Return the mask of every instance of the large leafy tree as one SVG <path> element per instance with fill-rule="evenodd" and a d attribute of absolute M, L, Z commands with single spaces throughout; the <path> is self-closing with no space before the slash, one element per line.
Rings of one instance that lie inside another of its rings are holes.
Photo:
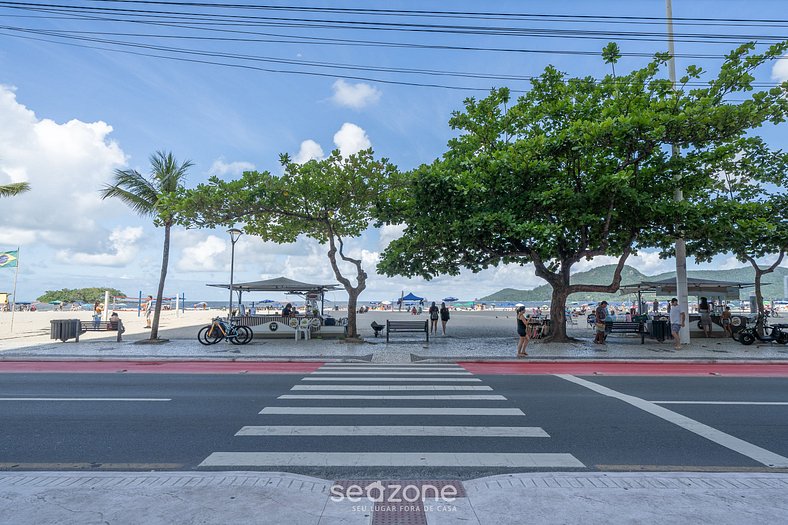
<path fill-rule="evenodd" d="M 639 248 L 655 245 L 672 225 L 681 225 L 688 203 L 673 202 L 676 187 L 689 196 L 703 191 L 711 177 L 707 157 L 716 155 L 715 149 L 769 119 L 781 121 L 786 107 L 781 87 L 755 94 L 742 103 L 726 102 L 728 96 L 752 89 L 752 69 L 785 51 L 786 45 L 777 45 L 758 55 L 751 44 L 740 47 L 726 58 L 717 77 L 701 85 L 702 69 L 690 66 L 676 89 L 664 76 L 668 56 L 660 53 L 648 65 L 624 75 L 610 74 L 600 81 L 589 78 L 571 78 L 551 66 L 532 82 L 531 90 L 513 102 L 507 89 L 494 90 L 485 100 L 466 99 L 464 111 L 454 113 L 449 125 L 459 132 L 442 157 L 409 173 L 409 188 L 393 195 L 381 214 L 381 221 L 407 224 L 403 237 L 389 244 L 378 268 L 386 274 L 420 275 L 428 279 L 439 274 L 456 274 L 464 267 L 476 271 L 501 263 L 534 264 L 536 274 L 552 285 L 553 340 L 566 340 L 564 305 L 569 294 L 576 292 L 616 292 L 626 259 Z M 619 257 L 611 285 L 595 286 L 570 282 L 573 264 L 602 255 Z M 604 51 L 605 62 L 616 63 L 618 48 L 609 45 Z M 672 143 L 683 149 L 680 155 L 669 154 Z"/>
<path fill-rule="evenodd" d="M 335 277 L 348 292 L 348 337 L 358 338 L 356 315 L 358 297 L 365 288 L 368 276 L 363 267 L 361 259 L 348 255 L 345 245 L 347 239 L 360 236 L 369 226 L 373 219 L 372 213 L 382 194 L 389 189 L 397 173 L 396 167 L 384 159 L 376 160 L 371 149 L 344 158 L 335 150 L 328 158 L 300 164 L 294 162 L 285 154 L 280 159 L 285 173 L 280 177 L 267 172 L 247 172 L 238 180 L 224 181 L 215 177 L 208 183 L 188 192 L 183 200 L 184 216 L 190 222 L 204 227 L 227 226 L 242 222 L 244 231 L 278 243 L 293 243 L 302 235 L 328 245 L 327 256 Z"/>
<path fill-rule="evenodd" d="M 29 183 L 25 182 L 21 182 L 17 183 L 12 183 L 4 185 L 0 185 L 0 197 L 8 197 L 17 195 L 24 192 L 29 191 L 30 187 Z"/>
<path fill-rule="evenodd" d="M 115 171 L 114 184 L 104 186 L 100 191 L 103 199 L 110 198 L 117 198 L 126 204 L 140 216 L 153 218 L 155 225 L 165 228 L 161 269 L 156 298 L 156 302 L 150 338 L 151 342 L 158 340 L 158 331 L 164 288 L 168 266 L 171 229 L 178 218 L 176 209 L 172 205 L 173 200 L 183 188 L 183 183 L 189 169 L 194 164 L 190 161 L 178 162 L 171 153 L 159 151 L 150 156 L 150 173 L 146 176 L 132 169 Z"/>
<path fill-rule="evenodd" d="M 765 312 L 762 282 L 764 276 L 774 271 L 782 262 L 788 252 L 788 153 L 772 150 L 759 137 L 747 137 L 723 150 L 715 165 L 718 173 L 716 184 L 710 187 L 708 194 L 699 195 L 693 211 L 687 246 L 688 252 L 700 261 L 710 261 L 716 254 L 731 253 L 739 260 L 752 266 L 755 273 L 755 293 L 758 312 L 762 316 Z M 759 317 L 758 330 L 762 329 L 762 317 Z"/>

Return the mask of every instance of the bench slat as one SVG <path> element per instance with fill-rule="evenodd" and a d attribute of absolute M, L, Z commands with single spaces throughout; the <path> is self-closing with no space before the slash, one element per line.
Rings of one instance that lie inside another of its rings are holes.
<path fill-rule="evenodd" d="M 392 332 L 424 332 L 426 335 L 427 342 L 429 342 L 429 337 L 428 324 L 426 320 L 422 321 L 395 321 L 387 320 L 386 325 L 386 340 L 389 341 L 389 334 Z"/>

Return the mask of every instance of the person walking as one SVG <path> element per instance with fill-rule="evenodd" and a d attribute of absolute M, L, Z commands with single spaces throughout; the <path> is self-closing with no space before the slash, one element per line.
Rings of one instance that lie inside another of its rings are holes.
<path fill-rule="evenodd" d="M 517 357 L 522 357 L 528 355 L 526 351 L 529 340 L 528 325 L 527 327 L 528 321 L 525 315 L 525 306 L 521 306 L 517 308 L 516 313 L 517 332 L 519 336 L 517 347 Z"/>
<path fill-rule="evenodd" d="M 674 350 L 681 350 L 681 337 L 680 332 L 681 328 L 685 326 L 686 314 L 681 308 L 677 298 L 672 298 L 670 304 L 670 318 L 671 330 L 674 341 Z"/>
<path fill-rule="evenodd" d="M 154 311 L 154 303 L 152 295 L 148 295 L 144 308 L 146 317 L 146 329 L 150 329 L 152 328 L 151 324 L 153 311 Z"/>
<path fill-rule="evenodd" d="M 606 326 L 605 322 L 608 315 L 607 307 L 608 303 L 603 300 L 599 304 L 595 310 L 595 329 L 596 331 L 594 343 L 597 344 L 605 344 L 606 334 L 605 335 Z"/>
<path fill-rule="evenodd" d="M 434 301 L 432 303 L 428 310 L 430 322 L 430 334 L 437 334 L 437 324 L 439 317 L 439 310 Z"/>
<path fill-rule="evenodd" d="M 710 337 L 710 333 L 712 329 L 711 306 L 710 306 L 706 297 L 701 297 L 700 302 L 698 307 L 698 311 L 700 315 L 700 324 L 706 338 Z"/>
<path fill-rule="evenodd" d="M 442 335 L 445 336 L 446 334 L 446 325 L 450 318 L 450 313 L 448 307 L 442 301 L 441 307 L 439 312 L 442 326 Z"/>

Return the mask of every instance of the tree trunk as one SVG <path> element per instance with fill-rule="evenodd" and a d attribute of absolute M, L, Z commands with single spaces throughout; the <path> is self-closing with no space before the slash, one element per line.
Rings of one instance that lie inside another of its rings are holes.
<path fill-rule="evenodd" d="M 347 290 L 348 294 L 348 318 L 347 333 L 349 338 L 358 338 L 357 321 L 357 302 L 360 292 L 354 289 Z"/>
<path fill-rule="evenodd" d="M 763 336 L 764 332 L 765 316 L 765 307 L 761 287 L 763 275 L 773 272 L 781 263 L 786 253 L 785 249 L 781 249 L 778 258 L 772 265 L 765 269 L 760 268 L 755 259 L 746 254 L 742 254 L 744 259 L 751 263 L 755 273 L 755 293 L 758 312 L 758 318 L 756 324 L 756 329 L 759 334 Z"/>
<path fill-rule="evenodd" d="M 761 336 L 764 336 L 765 313 L 765 307 L 761 287 L 762 277 L 764 272 L 756 265 L 754 265 L 755 269 L 755 295 L 758 314 L 756 325 L 756 329 Z"/>
<path fill-rule="evenodd" d="M 158 340 L 158 330 L 162 305 L 164 286 L 167 273 L 169 256 L 170 234 L 171 224 L 165 224 L 164 229 L 165 234 L 164 239 L 163 254 L 160 278 L 157 293 L 154 314 L 151 331 L 150 340 Z"/>
<path fill-rule="evenodd" d="M 566 331 L 566 304 L 569 293 L 569 283 L 567 278 L 566 282 L 562 282 L 558 281 L 551 283 L 553 289 L 551 298 L 550 311 L 550 323 L 551 331 L 545 342 L 566 342 L 570 341 Z"/>
<path fill-rule="evenodd" d="M 348 316 L 347 337 L 350 339 L 359 339 L 359 334 L 357 328 L 357 301 L 360 294 L 366 287 L 366 281 L 367 275 L 361 265 L 361 260 L 348 257 L 343 252 L 343 241 L 337 234 L 335 242 L 335 235 L 329 225 L 329 250 L 327 254 L 336 278 L 343 286 L 348 294 Z M 344 261 L 352 263 L 356 268 L 357 274 L 356 278 L 357 286 L 353 286 L 349 279 L 343 276 L 337 262 L 337 252 Z M 338 249 L 336 245 L 337 241 L 340 244 Z"/>

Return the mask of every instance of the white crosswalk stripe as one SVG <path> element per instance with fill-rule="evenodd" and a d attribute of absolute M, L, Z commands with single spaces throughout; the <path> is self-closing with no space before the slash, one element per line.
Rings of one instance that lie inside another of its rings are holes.
<path fill-rule="evenodd" d="M 492 387 L 484 385 L 337 385 L 330 384 L 326 385 L 294 385 L 290 391 L 493 391 Z"/>
<path fill-rule="evenodd" d="M 363 399 L 364 400 L 389 399 L 394 400 L 500 400 L 505 401 L 506 397 L 499 395 L 349 395 L 327 394 L 289 394 L 280 396 L 276 399 L 310 399 L 314 400 L 319 399 L 342 400 L 342 399 L 353 400 Z"/>
<path fill-rule="evenodd" d="M 383 381 L 418 382 L 481 382 L 482 379 L 470 377 L 459 377 L 455 378 L 439 377 L 428 378 L 420 377 L 318 377 L 310 376 L 303 379 L 305 381 Z"/>
<path fill-rule="evenodd" d="M 406 426 L 402 425 L 386 426 L 344 426 L 322 425 L 320 426 L 246 426 L 236 433 L 237 436 L 283 436 L 325 435 L 364 436 L 392 435 L 403 436 L 451 436 L 474 437 L 519 437 L 523 438 L 540 437 L 550 437 L 543 429 L 538 427 L 493 427 L 471 426 Z"/>
<path fill-rule="evenodd" d="M 331 406 L 303 407 L 292 406 L 288 407 L 265 407 L 259 414 L 306 415 L 349 415 L 360 416 L 379 415 L 450 416 L 523 416 L 525 415 L 519 408 L 471 408 L 437 407 L 433 408 L 413 407 L 404 408 L 390 407 L 339 407 Z"/>
<path fill-rule="evenodd" d="M 554 453 L 409 453 L 374 452 L 361 453 L 349 452 L 214 452 L 199 465 L 205 467 L 256 467 L 272 465 L 289 466 L 346 466 L 355 467 L 378 466 L 400 467 L 405 466 L 432 467 L 494 467 L 517 468 L 581 468 L 585 466 L 570 454 Z"/>
<path fill-rule="evenodd" d="M 585 468 L 572 454 L 556 452 L 527 452 L 526 440 L 509 450 L 501 450 L 500 444 L 487 453 L 490 441 L 479 441 L 470 452 L 462 448 L 452 451 L 452 442 L 444 438 L 454 438 L 466 448 L 469 444 L 465 439 L 481 440 L 488 438 L 525 440 L 551 437 L 541 427 L 516 425 L 527 416 L 520 408 L 506 407 L 507 397 L 496 394 L 478 394 L 477 391 L 493 391 L 493 387 L 477 384 L 483 381 L 459 365 L 443 363 L 415 364 L 329 363 L 305 377 L 290 390 L 305 392 L 279 395 L 277 406 L 264 406 L 259 413 L 267 424 L 243 426 L 235 435 L 245 439 L 246 446 L 263 445 L 273 439 L 286 438 L 285 443 L 293 450 L 282 450 L 281 444 L 272 450 L 216 451 L 201 462 L 200 467 L 422 467 L 485 468 Z M 378 440 L 379 448 L 370 452 L 369 442 L 359 443 L 359 451 L 330 451 L 331 444 L 341 437 L 343 443 L 376 436 L 399 436 L 399 441 Z M 300 438 L 322 436 L 327 437 L 325 451 L 299 448 Z M 402 451 L 404 440 L 412 440 L 414 449 Z M 386 451 L 387 443 L 392 443 L 399 449 Z M 387 424 L 394 416 L 402 425 Z M 376 401 L 383 405 L 390 400 L 394 406 L 374 406 Z M 373 406 L 368 406 L 358 401 L 370 401 Z M 456 421 L 461 425 L 447 425 Z M 312 401 L 308 407 L 304 401 Z M 493 418 L 508 418 L 502 421 Z"/>

